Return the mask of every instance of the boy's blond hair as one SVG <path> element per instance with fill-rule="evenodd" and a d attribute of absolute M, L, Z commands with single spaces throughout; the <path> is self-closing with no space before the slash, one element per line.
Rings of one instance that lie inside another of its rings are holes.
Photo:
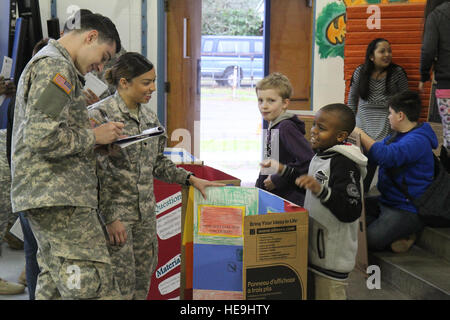
<path fill-rule="evenodd" d="M 276 72 L 272 73 L 261 80 L 256 84 L 256 93 L 258 93 L 258 90 L 263 90 L 274 89 L 278 92 L 282 99 L 290 99 L 292 95 L 292 90 L 293 92 L 292 86 L 288 78 L 284 75 L 280 73 Z"/>

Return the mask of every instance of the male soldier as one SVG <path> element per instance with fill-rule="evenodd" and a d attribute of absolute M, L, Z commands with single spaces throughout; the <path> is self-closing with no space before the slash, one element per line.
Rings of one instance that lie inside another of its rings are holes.
<path fill-rule="evenodd" d="M 108 85 L 108 89 L 99 97 L 90 89 L 83 91 L 84 96 L 85 94 L 86 103 L 88 106 L 93 104 L 115 93 L 116 89 L 114 85 Z M 71 31 L 76 25 L 76 19 L 84 15 L 88 15 L 94 13 L 87 9 L 80 9 L 67 19 L 64 25 L 62 33 L 61 31 L 61 36 Z M 105 63 L 103 70 L 99 70 L 98 72 L 93 72 L 100 80 L 107 84 L 104 78 L 105 71 L 114 65 L 118 58 L 127 51 L 122 46 L 119 52 L 115 56 Z"/>
<path fill-rule="evenodd" d="M 3 238 L 7 232 L 8 221 L 11 213 L 10 192 L 10 186 L 11 180 L 6 153 L 6 130 L 0 130 L 0 255 L 1 257 L 2 242 Z M 7 295 L 20 294 L 24 292 L 24 285 L 13 283 L 0 278 L 0 295 Z M 12 81 L 6 80 L 0 76 L 0 96 L 4 95 L 11 98 L 15 93 L 15 87 Z"/>
<path fill-rule="evenodd" d="M 0 190 L 0 196 L 2 201 L 0 203 L 1 208 L 0 211 L 0 256 L 1 254 L 1 246 L 4 234 L 7 232 L 7 227 L 9 219 L 11 208 L 9 197 L 10 192 L 8 187 L 9 187 L 11 180 L 9 171 L 7 166 L 5 168 L 5 164 L 7 165 L 6 142 L 6 131 L 0 131 L 0 158 L 0 177 L 1 181 Z M 4 95 L 7 97 L 13 97 L 16 89 L 13 82 L 9 80 L 5 80 L 2 75 L 0 77 L 0 96 Z"/>
<path fill-rule="evenodd" d="M 14 212 L 24 211 L 29 220 L 39 246 L 38 261 L 41 269 L 36 290 L 36 299 L 120 299 L 113 275 L 104 235 L 96 214 L 97 202 L 97 180 L 95 172 L 94 145 L 113 143 L 121 134 L 123 123 L 109 122 L 92 129 L 90 124 L 82 91 L 81 77 L 92 70 L 99 71 L 121 48 L 120 38 L 114 24 L 107 18 L 98 14 L 81 16 L 79 26 L 58 40 L 50 40 L 48 45 L 33 57 L 24 70 L 19 81 L 14 119 L 12 145 L 12 204 Z"/>

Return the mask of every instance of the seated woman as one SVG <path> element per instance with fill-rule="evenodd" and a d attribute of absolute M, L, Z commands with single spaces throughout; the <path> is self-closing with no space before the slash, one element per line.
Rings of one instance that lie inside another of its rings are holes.
<path fill-rule="evenodd" d="M 361 134 L 361 142 L 364 148 L 368 153 L 368 159 L 380 167 L 377 187 L 382 195 L 374 202 L 366 202 L 367 239 L 369 250 L 384 250 L 388 245 L 395 252 L 399 253 L 408 251 L 415 241 L 415 234 L 423 229 L 424 225 L 418 215 L 418 211 L 397 186 L 405 186 L 413 199 L 422 195 L 433 180 L 434 172 L 434 161 L 432 149 L 438 148 L 438 140 L 429 123 L 418 123 L 421 107 L 420 96 L 414 91 L 404 91 L 392 97 L 389 101 L 389 121 L 394 134 L 379 142 L 368 136 L 361 128 L 356 128 L 355 132 Z"/>

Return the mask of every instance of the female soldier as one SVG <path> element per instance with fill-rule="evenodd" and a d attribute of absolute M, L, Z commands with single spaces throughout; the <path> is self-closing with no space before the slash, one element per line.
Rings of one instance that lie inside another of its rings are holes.
<path fill-rule="evenodd" d="M 115 275 L 124 299 L 146 299 L 152 274 L 157 264 L 157 244 L 155 206 L 155 199 L 153 191 L 153 177 L 169 183 L 178 183 L 184 185 L 194 185 L 205 197 L 205 187 L 223 185 L 198 178 L 191 173 L 181 168 L 177 168 L 174 163 L 163 155 L 167 136 L 161 135 L 123 148 L 115 147 L 107 153 L 97 153 L 97 173 L 99 180 L 99 212 L 104 221 L 109 236 L 110 250 Z M 129 136 L 138 134 L 146 129 L 161 126 L 154 112 L 147 105 L 155 88 L 156 73 L 152 63 L 143 56 L 137 53 L 128 52 L 121 56 L 112 67 L 106 71 L 105 79 L 118 89 L 115 94 L 89 107 L 91 122 L 95 125 L 111 121 L 124 122 L 123 134 Z"/>

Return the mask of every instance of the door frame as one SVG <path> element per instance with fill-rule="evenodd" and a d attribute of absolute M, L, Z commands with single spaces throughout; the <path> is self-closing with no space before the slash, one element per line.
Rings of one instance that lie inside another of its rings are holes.
<path fill-rule="evenodd" d="M 167 30 L 167 14 L 165 9 L 166 5 L 166 0 L 157 0 L 157 28 L 158 32 L 157 37 L 157 67 L 158 65 L 157 74 L 157 115 L 160 122 L 164 127 L 167 127 L 167 96 L 165 84 L 167 81 L 167 42 L 166 38 Z M 265 0 L 264 35 L 264 76 L 268 75 L 269 66 L 270 42 L 270 14 L 271 0 Z"/>
<path fill-rule="evenodd" d="M 167 50 L 166 36 L 167 30 L 166 25 L 166 21 L 165 0 L 157 0 L 157 67 L 158 65 L 157 72 L 157 115 L 160 122 L 164 127 L 167 127 L 167 95 L 166 91 L 165 84 L 167 80 L 167 58 L 166 60 Z"/>
<path fill-rule="evenodd" d="M 269 73 L 270 42 L 270 16 L 271 4 L 271 0 L 265 0 L 264 22 L 264 31 L 263 35 L 264 39 L 264 76 L 267 76 Z"/>
<path fill-rule="evenodd" d="M 157 40 L 158 45 L 157 54 L 157 63 L 158 67 L 157 72 L 157 115 L 160 122 L 167 128 L 167 96 L 165 83 L 167 82 L 167 41 L 166 37 L 167 29 L 167 14 L 165 9 L 167 0 L 157 0 L 158 21 L 157 22 L 158 29 Z M 264 25 L 264 76 L 269 75 L 270 49 L 270 20 L 271 4 L 272 0 L 265 0 Z M 310 110 L 314 110 L 314 61 L 315 45 L 316 1 L 313 1 L 312 14 L 313 14 L 312 21 L 311 57 L 310 76 Z M 263 128 L 267 128 L 267 123 L 263 119 Z"/>

